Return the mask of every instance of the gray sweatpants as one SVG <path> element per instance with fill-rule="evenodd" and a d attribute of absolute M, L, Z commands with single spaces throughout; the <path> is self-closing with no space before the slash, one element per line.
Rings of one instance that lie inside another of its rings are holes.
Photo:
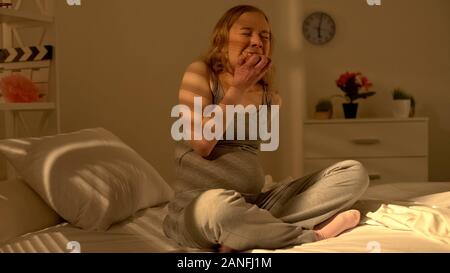
<path fill-rule="evenodd" d="M 251 200 L 232 190 L 216 189 L 205 191 L 186 207 L 184 212 L 185 232 L 183 241 L 191 247 L 209 249 L 219 245 L 225 245 L 239 251 L 257 248 L 272 249 L 281 248 L 316 241 L 313 227 L 340 212 L 349 209 L 367 189 L 369 182 L 367 172 L 358 161 L 348 160 L 333 165 L 323 170 L 290 182 L 281 184 L 268 192 L 262 193 Z"/>

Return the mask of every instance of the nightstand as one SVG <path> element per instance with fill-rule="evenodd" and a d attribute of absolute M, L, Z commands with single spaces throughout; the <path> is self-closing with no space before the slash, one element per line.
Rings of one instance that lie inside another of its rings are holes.
<path fill-rule="evenodd" d="M 428 118 L 388 119 L 355 119 L 307 120 L 304 125 L 304 169 L 306 174 L 325 168 L 339 161 L 350 159 L 360 161 L 367 169 L 372 183 L 395 182 L 428 181 Z"/>

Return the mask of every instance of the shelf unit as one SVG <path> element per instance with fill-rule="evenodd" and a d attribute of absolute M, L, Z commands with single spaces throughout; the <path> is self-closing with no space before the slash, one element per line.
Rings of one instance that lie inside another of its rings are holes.
<path fill-rule="evenodd" d="M 51 102 L 46 102 L 48 103 L 4 103 L 0 104 L 0 110 L 9 111 L 24 111 L 43 110 L 54 110 L 56 107 L 55 103 Z"/>
<path fill-rule="evenodd" d="M 60 133 L 58 74 L 55 51 L 56 31 L 54 13 L 56 2 L 52 0 L 0 0 L 0 4 L 10 3 L 11 7 L 0 7 L 1 41 L 0 46 L 2 50 L 0 54 L 0 79 L 10 74 L 19 73 L 31 79 L 45 96 L 42 101 L 30 103 L 10 103 L 1 98 L 0 103 L 0 110 L 4 115 L 4 134 L 1 138 L 35 137 L 43 135 L 47 132 Z M 7 176 L 13 176 L 12 167 L 7 166 Z M 43 58 L 44 54 L 49 58 Z"/>
<path fill-rule="evenodd" d="M 12 23 L 16 23 L 26 21 L 42 22 L 47 23 L 53 23 L 55 17 L 47 15 L 37 14 L 27 11 L 16 10 L 9 8 L 0 8 L 0 22 L 9 24 Z"/>
<path fill-rule="evenodd" d="M 37 50 L 44 49 L 47 42 L 45 40 L 49 30 L 55 23 L 54 16 L 51 14 L 55 4 L 54 0 L 29 0 L 26 2 L 22 0 L 2 0 L 0 3 L 9 3 L 12 7 L 0 7 L 0 20 L 2 32 L 1 39 L 1 46 L 2 50 L 8 49 L 8 53 L 20 48 L 26 51 L 21 58 L 13 58 L 13 54 L 8 54 L 10 59 L 6 59 L 0 61 L 0 78 L 13 73 L 21 73 L 33 80 L 42 92 L 46 94 L 46 101 L 34 103 L 7 103 L 2 99 L 0 102 L 0 111 L 3 111 L 5 115 L 5 133 L 4 138 L 22 137 L 19 134 L 20 125 L 28 135 L 33 136 L 39 135 L 43 133 L 41 125 L 38 131 L 32 132 L 27 124 L 27 120 L 23 115 L 24 112 L 41 112 L 41 118 L 40 125 L 47 123 L 52 114 L 55 122 L 53 131 L 60 132 L 59 119 L 57 73 L 54 50 L 52 52 L 53 57 L 49 60 L 28 61 L 28 57 L 37 55 L 31 53 L 30 46 Z M 31 42 L 25 43 L 19 30 L 26 28 L 39 31 L 38 35 Z"/>

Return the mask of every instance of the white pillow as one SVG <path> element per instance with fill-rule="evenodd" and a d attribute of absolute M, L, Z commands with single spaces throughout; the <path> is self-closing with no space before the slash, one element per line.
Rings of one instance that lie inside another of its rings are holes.
<path fill-rule="evenodd" d="M 21 177 L 40 195 L 42 199 L 64 219 L 74 225 L 84 229 L 102 231 L 108 229 L 111 224 L 121 221 L 131 216 L 140 209 L 151 207 L 169 201 L 173 195 L 173 191 L 153 167 L 117 137 L 103 128 L 81 130 L 77 132 L 47 137 L 5 140 L 0 141 L 0 150 L 16 169 Z"/>

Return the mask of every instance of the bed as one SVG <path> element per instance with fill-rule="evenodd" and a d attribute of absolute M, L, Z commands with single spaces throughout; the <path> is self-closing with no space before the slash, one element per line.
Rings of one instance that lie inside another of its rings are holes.
<path fill-rule="evenodd" d="M 162 222 L 167 212 L 167 204 L 173 197 L 173 192 L 169 185 L 149 163 L 116 136 L 101 127 L 70 133 L 38 138 L 0 140 L 0 153 L 13 165 L 19 177 L 0 182 L 0 253 L 71 252 L 79 253 L 116 252 L 125 253 L 208 252 L 209 250 L 182 248 L 165 236 L 162 230 Z M 419 182 L 373 184 L 354 206 L 361 211 L 363 216 L 359 225 L 337 237 L 313 243 L 272 250 L 256 249 L 248 251 L 254 253 L 293 252 L 306 253 L 329 252 L 450 252 L 450 182 Z M 274 182 L 268 179 L 266 186 Z"/>
<path fill-rule="evenodd" d="M 166 237 L 162 230 L 162 221 L 167 211 L 166 204 L 141 210 L 132 217 L 111 227 L 107 231 L 101 232 L 86 231 L 67 223 L 63 223 L 14 238 L 0 245 L 0 253 L 64 253 L 71 252 L 94 253 L 135 253 L 188 252 L 209 251 L 195 249 L 181 248 L 172 240 Z M 247 252 L 256 253 L 322 253 L 345 252 L 357 253 L 362 252 L 408 252 L 424 252 L 441 253 L 450 252 L 450 245 L 411 230 L 399 230 L 379 225 L 367 224 L 368 217 L 363 217 L 359 226 L 335 238 L 308 244 L 273 250 L 255 249 Z M 412 182 L 410 183 L 390 183 L 370 186 L 366 193 L 353 207 L 360 209 L 364 216 L 376 210 L 382 204 L 394 203 L 405 205 L 407 201 L 425 203 L 431 207 L 438 201 L 441 206 L 446 194 L 450 194 L 450 182 Z M 21 181 L 13 181 L 10 183 L 21 183 Z M 450 201 L 446 201 L 449 206 Z"/>

